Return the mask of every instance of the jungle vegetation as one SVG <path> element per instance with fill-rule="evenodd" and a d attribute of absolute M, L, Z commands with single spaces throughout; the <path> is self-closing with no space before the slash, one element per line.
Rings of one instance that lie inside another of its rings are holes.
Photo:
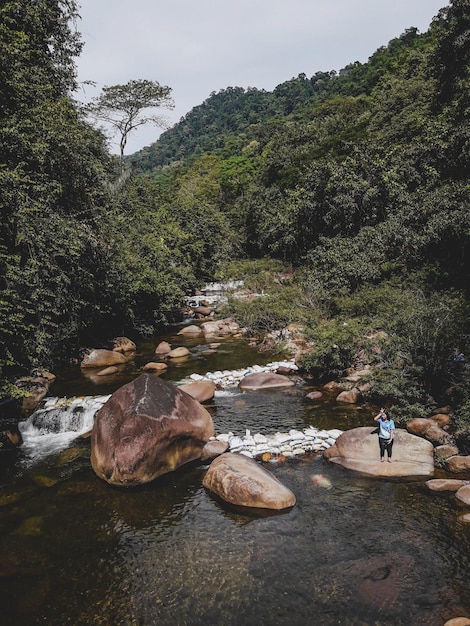
<path fill-rule="evenodd" d="M 314 350 L 303 360 L 306 370 L 320 379 L 344 371 L 378 331 L 382 337 L 369 399 L 395 405 L 395 415 L 423 415 L 438 405 L 452 404 L 458 426 L 470 425 L 470 374 L 466 361 L 455 362 L 455 351 L 469 356 L 470 180 L 470 0 L 452 0 L 437 14 L 425 34 L 412 27 L 370 55 L 367 63 L 354 62 L 339 71 L 318 71 L 309 78 L 302 73 L 269 91 L 231 86 L 211 95 L 152 145 L 126 159 L 129 177 L 120 180 L 119 162 L 108 151 L 106 138 L 90 124 L 83 107 L 74 98 L 77 88 L 74 61 L 82 46 L 75 24 L 79 9 L 73 0 L 9 1 L 0 7 L 0 195 L 2 222 L 0 237 L 0 328 L 3 395 L 14 392 L 11 376 L 34 365 L 49 367 L 108 335 L 125 334 L 134 338 L 151 334 L 170 321 L 184 294 L 209 279 L 242 277 L 269 290 L 269 296 L 249 306 L 232 303 L 231 312 L 254 330 L 276 330 L 293 321 L 306 325 Z M 273 280 L 287 267 L 292 273 L 287 286 Z"/>

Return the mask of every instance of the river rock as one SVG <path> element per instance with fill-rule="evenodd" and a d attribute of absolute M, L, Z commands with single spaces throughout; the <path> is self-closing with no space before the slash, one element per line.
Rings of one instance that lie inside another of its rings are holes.
<path fill-rule="evenodd" d="M 457 499 L 465 504 L 470 506 L 470 484 L 469 484 L 462 486 L 456 493 L 456 497 Z"/>
<path fill-rule="evenodd" d="M 270 372 L 260 372 L 247 375 L 240 381 L 238 387 L 243 390 L 257 390 L 271 388 L 290 387 L 295 385 L 295 382 L 285 376 Z"/>
<path fill-rule="evenodd" d="M 470 472 L 470 456 L 460 456 L 459 455 L 448 458 L 446 462 L 446 466 L 449 471 L 453 473 Z"/>
<path fill-rule="evenodd" d="M 349 390 L 343 391 L 336 396 L 336 401 L 339 402 L 353 404 L 357 403 L 361 396 L 361 394 L 358 388 L 355 387 Z"/>
<path fill-rule="evenodd" d="M 450 435 L 440 427 L 433 419 L 425 418 L 414 418 L 406 424 L 407 431 L 413 434 L 418 435 L 437 445 L 442 445 L 451 443 L 452 439 Z"/>
<path fill-rule="evenodd" d="M 376 430 L 370 427 L 359 427 L 345 432 L 340 435 L 333 446 L 325 450 L 323 458 L 364 475 L 394 477 L 421 477 L 434 475 L 434 462 L 433 447 L 431 443 L 402 429 L 396 429 L 393 450 L 393 463 L 380 462 L 378 438 Z"/>
<path fill-rule="evenodd" d="M 178 387 L 183 391 L 189 394 L 193 398 L 199 402 L 204 402 L 213 398 L 215 393 L 216 386 L 213 381 L 204 381 L 197 381 Z"/>
<path fill-rule="evenodd" d="M 462 480 L 450 479 L 433 479 L 426 481 L 426 485 L 430 490 L 435 491 L 450 491 L 456 492 L 462 487 L 466 485 L 466 481 Z"/>
<path fill-rule="evenodd" d="M 464 617 L 455 617 L 445 622 L 444 626 L 470 626 L 470 618 Z M 466 521 L 470 521 L 470 517 L 469 515 L 469 520 L 463 520 Z M 462 518 L 464 517 L 466 516 L 462 516 Z"/>
<path fill-rule="evenodd" d="M 201 461 L 205 462 L 211 460 L 212 460 L 228 451 L 229 447 L 228 443 L 223 441 L 216 440 L 212 441 L 209 441 L 204 447 L 201 454 Z"/>
<path fill-rule="evenodd" d="M 203 316 L 203 317 L 211 315 L 212 311 L 212 309 L 208 306 L 198 306 L 194 308 L 194 312 L 199 315 Z"/>
<path fill-rule="evenodd" d="M 0 451 L 11 450 L 21 446 L 23 442 L 22 437 L 20 431 L 16 428 L 10 428 L 9 430 L 5 430 L 0 432 Z"/>
<path fill-rule="evenodd" d="M 166 354 L 167 359 L 168 358 L 179 358 L 187 356 L 191 353 L 190 352 L 186 347 L 177 347 Z"/>
<path fill-rule="evenodd" d="M 197 325 L 188 325 L 190 326 L 186 326 L 180 330 L 177 334 L 180 335 L 189 335 L 193 336 L 202 334 L 202 329 Z"/>
<path fill-rule="evenodd" d="M 312 391 L 306 395 L 306 398 L 312 400 L 318 400 L 322 399 L 323 395 L 322 392 L 318 391 Z"/>
<path fill-rule="evenodd" d="M 442 427 L 447 426 L 451 423 L 451 419 L 449 415 L 445 413 L 436 413 L 438 414 L 434 414 L 428 419 L 430 419 L 437 423 L 438 426 L 442 428 Z"/>
<path fill-rule="evenodd" d="M 434 451 L 437 458 L 441 458 L 445 459 L 459 454 L 459 450 L 457 446 L 448 444 L 444 444 L 436 447 Z"/>
<path fill-rule="evenodd" d="M 155 354 L 162 355 L 169 353 L 172 349 L 170 344 L 165 341 L 161 341 L 157 346 L 155 350 Z"/>
<path fill-rule="evenodd" d="M 225 501 L 240 506 L 280 510 L 294 506 L 296 501 L 295 495 L 275 477 L 255 461 L 242 455 L 228 452 L 216 458 L 212 463 L 203 480 L 203 485 Z"/>
<path fill-rule="evenodd" d="M 168 366 L 166 363 L 156 362 L 150 362 L 146 364 L 145 364 L 142 369 L 143 371 L 158 372 L 162 372 L 168 368 Z"/>
<path fill-rule="evenodd" d="M 93 469 L 98 476 L 113 485 L 128 486 L 146 483 L 189 462 L 199 458 L 204 445 L 214 434 L 214 425 L 210 414 L 201 404 L 176 387 L 151 374 L 143 374 L 116 391 L 96 414 L 91 440 L 91 461 Z"/>
<path fill-rule="evenodd" d="M 28 394 L 21 400 L 21 412 L 24 417 L 29 417 L 38 407 L 47 394 L 49 389 L 49 380 L 41 376 L 27 376 L 16 380 L 15 385 Z"/>
<path fill-rule="evenodd" d="M 126 363 L 128 360 L 125 355 L 119 352 L 103 349 L 92 349 L 85 354 L 80 365 L 81 368 L 89 368 L 106 367 L 118 364 Z"/>
<path fill-rule="evenodd" d="M 126 337 L 118 337 L 113 339 L 113 346 L 112 350 L 118 352 L 124 353 L 127 352 L 135 352 L 137 348 L 135 343 Z"/>

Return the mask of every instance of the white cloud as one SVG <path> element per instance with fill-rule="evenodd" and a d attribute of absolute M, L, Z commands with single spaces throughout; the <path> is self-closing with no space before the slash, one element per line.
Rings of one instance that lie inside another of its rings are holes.
<path fill-rule="evenodd" d="M 98 84 L 96 90 L 87 87 L 84 98 L 93 97 L 105 85 L 121 84 L 136 78 L 151 79 L 172 87 L 176 107 L 169 115 L 171 123 L 175 123 L 195 106 L 202 103 L 211 93 L 229 86 L 254 87 L 271 90 L 277 85 L 301 73 L 311 76 L 318 71 L 338 70 L 353 61 L 365 62 L 375 50 L 410 27 L 417 27 L 421 33 L 426 31 L 432 19 L 447 2 L 441 0 L 298 0 L 133 0 L 81 0 L 79 12 L 82 18 L 78 25 L 86 46 L 77 63 L 80 81 L 92 80 Z M 133 152 L 155 141 L 161 131 L 151 127 L 143 127 L 128 140 L 128 153 Z"/>

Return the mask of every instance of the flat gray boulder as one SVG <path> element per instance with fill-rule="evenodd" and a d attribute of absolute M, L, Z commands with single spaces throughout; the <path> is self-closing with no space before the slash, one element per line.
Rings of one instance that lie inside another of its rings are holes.
<path fill-rule="evenodd" d="M 396 429 L 393 448 L 392 463 L 380 461 L 378 437 L 373 426 L 368 427 L 361 427 L 346 431 L 339 436 L 335 444 L 324 451 L 324 457 L 330 461 L 366 476 L 389 477 L 425 477 L 434 475 L 434 459 L 433 446 L 429 441 L 411 434 L 401 429 Z"/>
<path fill-rule="evenodd" d="M 216 458 L 211 464 L 203 480 L 203 486 L 227 502 L 240 506 L 280 510 L 294 506 L 296 502 L 295 495 L 274 476 L 255 461 L 240 454 L 227 452 Z"/>

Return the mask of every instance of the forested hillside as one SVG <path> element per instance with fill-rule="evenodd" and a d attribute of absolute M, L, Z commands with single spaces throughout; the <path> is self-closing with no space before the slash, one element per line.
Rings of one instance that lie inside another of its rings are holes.
<path fill-rule="evenodd" d="M 304 73 L 278 86 L 273 92 L 229 87 L 211 95 L 150 147 L 128 159 L 134 174 L 126 184 L 114 185 L 119 173 L 100 133 L 93 129 L 72 97 L 75 87 L 74 57 L 80 52 L 80 39 L 72 24 L 77 8 L 74 2 L 42 0 L 34 3 L 8 2 L 1 6 L 0 51 L 4 62 L 0 74 L 2 101 L 0 115 L 2 231 L 0 236 L 2 348 L 0 363 L 5 376 L 34 364 L 49 365 L 105 333 L 149 334 L 168 321 L 185 291 L 210 278 L 247 274 L 264 267 L 251 281 L 267 281 L 271 269 L 290 268 L 293 277 L 290 284 L 250 307 L 233 303 L 232 313 L 255 330 L 278 330 L 293 320 L 307 325 L 314 349 L 303 365 L 317 378 L 344 371 L 374 333 L 385 332 L 377 359 L 379 366 L 368 399 L 396 404 L 397 411 L 421 414 L 437 403 L 453 404 L 459 424 L 470 423 L 470 376 L 467 367 L 454 364 L 454 350 L 469 354 L 470 176 L 470 1 L 453 0 L 434 19 L 428 32 L 421 34 L 413 27 L 373 53 L 366 64 L 354 62 L 339 72 L 319 71 L 309 78 Z"/>

